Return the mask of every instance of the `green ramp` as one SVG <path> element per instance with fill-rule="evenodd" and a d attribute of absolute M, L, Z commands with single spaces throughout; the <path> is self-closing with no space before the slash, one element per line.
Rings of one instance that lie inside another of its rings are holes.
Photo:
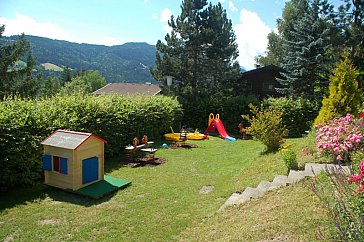
<path fill-rule="evenodd" d="M 100 181 L 79 189 L 75 191 L 72 192 L 74 192 L 81 195 L 93 198 L 93 199 L 97 199 L 117 190 L 130 184 L 131 182 L 129 181 L 105 175 L 104 180 Z"/>

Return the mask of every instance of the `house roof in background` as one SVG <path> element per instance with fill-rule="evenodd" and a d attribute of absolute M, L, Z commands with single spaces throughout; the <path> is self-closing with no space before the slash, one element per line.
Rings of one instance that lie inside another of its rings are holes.
<path fill-rule="evenodd" d="M 161 92 L 161 88 L 158 85 L 150 84 L 126 83 L 110 83 L 92 93 L 97 95 L 106 94 L 110 94 L 129 95 L 144 95 L 153 96 Z"/>
<path fill-rule="evenodd" d="M 91 137 L 94 137 L 99 140 L 105 143 L 106 143 L 106 141 L 99 137 L 91 133 L 78 132 L 74 131 L 62 130 L 57 130 L 43 141 L 41 143 L 42 145 L 46 145 L 63 148 L 75 150 L 87 140 Z"/>
<path fill-rule="evenodd" d="M 253 74 L 269 71 L 285 72 L 284 71 L 284 69 L 274 65 L 269 65 L 267 66 L 261 67 L 248 71 L 244 72 L 241 74 L 244 78 L 244 76 L 255 75 Z"/>

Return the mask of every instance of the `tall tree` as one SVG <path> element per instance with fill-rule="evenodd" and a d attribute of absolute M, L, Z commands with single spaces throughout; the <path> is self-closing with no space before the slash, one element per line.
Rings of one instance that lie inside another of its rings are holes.
<path fill-rule="evenodd" d="M 9 44 L 4 44 L 0 46 L 0 99 L 7 95 L 15 94 L 19 94 L 24 97 L 34 97 L 39 86 L 39 80 L 33 77 L 32 73 L 34 69 L 35 65 L 35 60 L 30 50 L 30 45 L 23 33 L 16 42 L 15 41 Z M 3 24 L 0 28 L 0 39 L 2 36 L 2 34 L 6 27 Z M 26 62 L 21 61 L 21 58 L 26 58 Z"/>
<path fill-rule="evenodd" d="M 345 45 L 350 51 L 350 56 L 354 63 L 359 69 L 361 73 L 358 77 L 360 83 L 363 89 L 364 85 L 364 29 L 364 1 L 360 0 L 342 0 L 344 4 L 339 7 L 338 15 L 339 19 L 338 22 L 344 34 L 344 38 Z"/>
<path fill-rule="evenodd" d="M 291 33 L 294 29 L 294 26 L 297 21 L 300 20 L 306 11 L 308 6 L 308 0 L 291 0 L 286 3 L 282 13 L 282 17 L 277 19 L 277 32 L 272 32 L 268 34 L 268 42 L 267 51 L 265 55 L 261 55 L 256 57 L 257 63 L 263 66 L 266 66 L 272 64 L 282 67 L 283 59 L 285 53 L 283 47 L 284 40 L 293 38 Z"/>
<path fill-rule="evenodd" d="M 284 54 L 282 66 L 286 72 L 282 73 L 283 78 L 277 80 L 285 87 L 277 90 L 280 92 L 295 96 L 302 96 L 321 99 L 323 96 L 328 86 L 328 77 L 333 64 L 328 52 L 332 46 L 331 43 L 335 27 L 332 22 L 333 14 L 333 6 L 328 3 L 327 0 L 313 0 L 306 8 L 301 18 L 296 20 L 293 24 L 293 29 L 284 37 L 283 46 Z"/>
<path fill-rule="evenodd" d="M 355 115 L 358 113 L 361 104 L 362 92 L 358 87 L 358 83 L 357 79 L 358 72 L 352 62 L 349 58 L 347 52 L 341 61 L 337 63 L 336 67 L 333 71 L 331 78 L 330 76 L 329 96 L 324 98 L 322 102 L 322 106 L 318 116 L 315 121 L 316 124 L 321 123 L 326 123 L 328 119 L 336 117 L 340 117 L 344 116 L 349 113 Z"/>
<path fill-rule="evenodd" d="M 190 98 L 195 98 L 199 95 L 208 95 L 219 92 L 226 92 L 231 91 L 236 84 L 240 71 L 239 65 L 236 61 L 238 54 L 236 40 L 231 21 L 227 19 L 226 11 L 222 7 L 220 3 L 216 5 L 208 4 L 206 0 L 184 0 L 181 5 L 181 14 L 176 18 L 172 17 L 168 23 L 172 30 L 165 38 L 166 44 L 159 40 L 157 43 L 156 64 L 156 68 L 151 70 L 153 78 L 162 82 L 166 88 L 166 81 L 165 76 L 173 76 L 174 80 L 172 90 L 181 97 Z"/>
<path fill-rule="evenodd" d="M 60 79 L 61 84 L 63 87 L 66 83 L 71 82 L 73 75 L 72 70 L 69 66 L 65 66 L 64 68 L 63 66 L 62 74 L 61 72 Z"/>

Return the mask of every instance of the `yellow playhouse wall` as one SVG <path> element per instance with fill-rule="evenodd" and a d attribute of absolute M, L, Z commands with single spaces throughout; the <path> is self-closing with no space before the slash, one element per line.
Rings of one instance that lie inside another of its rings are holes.
<path fill-rule="evenodd" d="M 85 141 L 82 145 L 75 150 L 74 157 L 75 162 L 74 163 L 74 168 L 73 185 L 73 189 L 75 190 L 104 179 L 104 143 L 98 139 L 93 137 L 90 137 L 89 139 Z M 90 183 L 84 184 L 82 184 L 82 160 L 97 156 L 99 160 L 99 180 Z"/>
<path fill-rule="evenodd" d="M 73 150 L 66 149 L 57 147 L 55 147 L 44 145 L 44 152 L 45 154 L 49 154 L 53 156 L 57 156 L 66 158 L 68 159 L 67 170 L 68 168 L 67 173 L 69 174 L 62 174 L 57 172 L 49 171 L 45 171 L 45 184 L 65 189 L 72 189 L 73 187 L 73 175 L 74 171 L 73 166 Z M 53 166 L 53 161 L 52 164 Z"/>

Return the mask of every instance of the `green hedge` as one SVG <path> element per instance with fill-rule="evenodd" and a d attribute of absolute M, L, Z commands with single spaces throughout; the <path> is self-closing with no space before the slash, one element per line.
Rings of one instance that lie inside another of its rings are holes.
<path fill-rule="evenodd" d="M 281 98 L 268 98 L 262 102 L 262 106 L 265 108 L 271 107 L 283 113 L 282 121 L 288 130 L 288 137 L 299 137 L 307 131 L 311 129 L 312 124 L 315 118 L 317 117 L 320 106 L 318 102 L 316 101 L 300 98 L 296 99 L 283 97 Z"/>
<path fill-rule="evenodd" d="M 249 114 L 250 112 L 248 105 L 251 103 L 255 105 L 259 103 L 257 99 L 253 97 L 237 96 L 239 97 L 218 97 L 210 96 L 212 97 L 200 99 L 195 101 L 190 101 L 186 103 L 181 102 L 184 110 L 184 115 L 182 121 L 182 126 L 193 128 L 197 128 L 204 132 L 207 127 L 208 123 L 209 114 L 211 113 L 215 114 L 219 113 L 221 119 L 225 127 L 228 132 L 237 133 L 238 131 L 238 124 L 242 121 L 241 114 Z"/>
<path fill-rule="evenodd" d="M 179 123 L 182 116 L 181 106 L 177 100 L 162 96 L 132 98 L 116 96 L 93 96 L 89 95 L 83 96 L 78 95 L 72 96 L 65 96 L 60 95 L 47 99 L 35 100 L 23 100 L 19 98 L 9 98 L 0 103 L 0 184 L 2 192 L 19 184 L 31 184 L 42 176 L 41 165 L 41 158 L 42 148 L 40 142 L 57 129 L 64 129 L 94 133 L 109 142 L 105 148 L 105 156 L 111 156 L 124 152 L 124 146 L 131 144 L 135 136 L 141 138 L 145 132 L 150 139 L 158 138 L 162 132 L 169 130 L 169 127 Z"/>

